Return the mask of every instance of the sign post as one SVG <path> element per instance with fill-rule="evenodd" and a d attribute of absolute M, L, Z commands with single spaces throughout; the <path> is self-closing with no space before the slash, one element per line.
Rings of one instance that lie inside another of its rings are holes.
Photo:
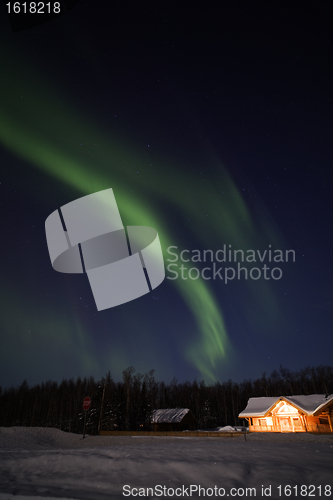
<path fill-rule="evenodd" d="M 90 407 L 91 403 L 91 400 L 89 396 L 85 397 L 83 402 L 84 416 L 84 423 L 83 436 L 83 440 L 85 437 L 86 423 L 86 419 L 87 411 Z"/>

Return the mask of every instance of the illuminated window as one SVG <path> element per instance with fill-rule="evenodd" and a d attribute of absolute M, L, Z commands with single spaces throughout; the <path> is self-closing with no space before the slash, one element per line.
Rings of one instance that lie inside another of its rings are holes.
<path fill-rule="evenodd" d="M 271 426 L 273 426 L 273 421 L 272 417 L 266 417 L 266 425 Z"/>

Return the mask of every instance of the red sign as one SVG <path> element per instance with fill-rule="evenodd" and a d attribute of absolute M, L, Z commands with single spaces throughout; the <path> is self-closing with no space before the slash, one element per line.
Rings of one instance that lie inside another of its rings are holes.
<path fill-rule="evenodd" d="M 84 398 L 83 405 L 83 409 L 86 411 L 90 408 L 91 402 L 90 396 L 89 398 L 88 396 Z"/>

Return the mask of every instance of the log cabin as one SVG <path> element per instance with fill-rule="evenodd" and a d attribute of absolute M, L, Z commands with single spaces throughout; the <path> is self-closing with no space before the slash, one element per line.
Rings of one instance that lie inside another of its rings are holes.
<path fill-rule="evenodd" d="M 239 418 L 246 419 L 248 422 L 250 432 L 302 432 L 325 433 L 333 433 L 333 395 L 314 394 L 312 395 L 304 395 L 273 397 L 264 397 L 250 398 L 246 408 L 239 414 Z"/>
<path fill-rule="evenodd" d="M 175 409 L 162 409 L 154 410 L 152 414 L 152 420 L 151 420 L 154 431 L 175 431 L 192 430 L 197 429 L 198 423 L 190 409 L 184 408 L 177 408 Z"/>

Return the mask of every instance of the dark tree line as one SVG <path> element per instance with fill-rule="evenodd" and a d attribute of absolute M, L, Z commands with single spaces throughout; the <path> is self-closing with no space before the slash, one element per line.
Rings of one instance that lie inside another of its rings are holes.
<path fill-rule="evenodd" d="M 264 373 L 256 380 L 245 380 L 239 384 L 229 380 L 223 383 L 217 382 L 213 385 L 207 385 L 202 381 L 179 383 L 174 379 L 168 384 L 154 380 L 154 369 L 143 375 L 135 372 L 133 366 L 124 370 L 122 382 L 115 382 L 109 373 L 101 381 L 95 381 L 93 377 L 74 380 L 64 380 L 59 384 L 51 381 L 30 387 L 25 380 L 18 388 L 0 389 L 0 426 L 31 426 L 54 427 L 68 432 L 83 433 L 83 414 L 82 404 L 85 396 L 90 396 L 93 402 L 87 413 L 87 433 L 96 434 L 101 430 L 149 430 L 152 410 L 160 408 L 190 408 L 198 421 L 198 427 L 207 429 L 227 425 L 242 425 L 237 416 L 245 407 L 250 397 L 273 396 L 322 393 L 327 394 L 333 393 L 333 366 L 320 366 L 315 368 L 306 368 L 297 372 L 292 372 L 280 366 L 279 371 L 274 370 L 269 377 Z"/>

